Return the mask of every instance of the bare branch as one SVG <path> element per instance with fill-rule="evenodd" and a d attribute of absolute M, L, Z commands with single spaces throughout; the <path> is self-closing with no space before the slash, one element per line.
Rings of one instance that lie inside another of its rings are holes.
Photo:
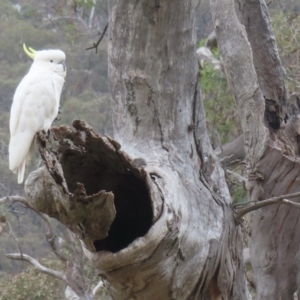
<path fill-rule="evenodd" d="M 94 45 L 85 49 L 86 50 L 96 49 L 96 53 L 97 53 L 98 47 L 104 36 L 106 32 L 108 27 L 108 23 L 107 23 L 103 30 L 103 31 L 99 39 L 96 43 L 92 44 Z"/>
<path fill-rule="evenodd" d="M 4 197 L 0 199 L 0 205 L 3 204 L 8 203 L 19 202 L 28 207 L 29 207 L 29 205 L 26 199 L 26 198 L 19 196 L 11 196 L 9 197 Z M 7 222 L 9 229 L 10 230 L 7 230 L 8 235 L 15 241 L 18 248 L 20 252 L 21 254 L 22 252 L 22 250 L 19 244 L 19 242 L 17 238 L 14 234 L 11 227 L 9 222 Z"/>
<path fill-rule="evenodd" d="M 28 255 L 24 254 L 14 253 L 10 253 L 12 254 L 6 254 L 6 257 L 16 260 L 26 261 L 32 264 L 35 268 L 41 272 L 52 276 L 62 280 L 66 282 L 69 286 L 68 280 L 66 278 L 65 274 L 62 272 L 53 270 L 42 265 L 35 259 Z"/>
<path fill-rule="evenodd" d="M 300 204 L 296 202 L 291 201 L 287 199 L 283 199 L 282 202 L 282 203 L 298 208 L 300 208 Z"/>
<path fill-rule="evenodd" d="M 61 20 L 62 21 L 67 23 L 72 22 L 76 22 L 81 25 L 87 32 L 89 29 L 87 25 L 84 20 L 80 17 L 66 16 L 59 16 L 61 17 L 49 18 L 49 22 L 42 26 L 42 28 L 49 27 L 50 25 L 54 25 L 58 27 L 59 27 L 58 24 Z"/>
<path fill-rule="evenodd" d="M 8 196 L 10 197 L 6 197 L 0 198 L 0 204 L 3 204 L 11 202 L 19 202 L 31 208 L 29 204 L 26 199 L 26 198 L 19 196 Z"/>
<path fill-rule="evenodd" d="M 51 222 L 49 217 L 45 214 L 35 211 L 45 222 L 47 226 L 48 230 L 46 234 L 46 237 L 49 244 L 52 250 L 59 259 L 65 262 L 69 260 L 68 259 L 67 256 L 62 253 L 58 247 L 58 246 L 56 242 L 57 240 L 59 245 L 60 244 L 62 243 L 59 241 L 63 239 L 59 238 L 54 234 Z M 63 240 L 63 244 L 66 245 L 66 244 Z"/>
<path fill-rule="evenodd" d="M 20 253 L 22 254 L 22 249 L 19 244 L 19 242 L 17 238 L 14 234 L 11 226 L 9 222 L 7 222 L 7 224 L 9 228 L 10 229 L 6 231 L 10 237 L 14 240 L 18 248 Z"/>
<path fill-rule="evenodd" d="M 240 204 L 234 205 L 236 219 L 239 219 L 246 214 L 250 212 L 258 209 L 265 206 L 279 203 L 278 204 L 282 203 L 288 205 L 294 206 L 295 207 L 300 208 L 300 204 L 286 199 L 287 198 L 293 198 L 298 197 L 300 196 L 300 192 L 289 194 L 288 194 L 270 198 L 265 200 L 259 201 L 254 201 L 243 204 Z"/>
<path fill-rule="evenodd" d="M 47 230 L 46 237 L 48 242 L 52 250 L 58 258 L 62 260 L 63 261 L 67 261 L 68 259 L 58 248 L 56 243 L 55 242 L 57 241 L 57 237 L 54 233 L 50 219 L 46 214 L 41 213 L 31 206 L 28 202 L 26 198 L 19 196 L 11 196 L 9 197 L 4 197 L 0 199 L 0 204 L 2 204 L 12 202 L 17 202 L 21 203 L 33 211 L 37 214 L 44 220 L 47 227 L 48 232 Z M 12 233 L 10 235 L 17 243 L 17 240 Z M 21 253 L 22 253 L 20 248 L 18 244 L 18 247 Z M 66 247 L 67 245 L 68 244 L 64 243 Z"/>
<path fill-rule="evenodd" d="M 104 287 L 103 282 L 101 279 L 98 284 L 94 287 L 92 291 L 92 295 L 95 296 L 97 294 L 98 290 Z"/>
<path fill-rule="evenodd" d="M 240 135 L 240 136 L 231 142 L 228 143 L 219 148 L 220 149 L 215 150 L 216 155 L 220 158 L 221 163 L 226 166 L 231 165 L 237 164 L 239 162 L 243 161 L 245 158 L 245 154 L 244 139 L 243 135 Z"/>

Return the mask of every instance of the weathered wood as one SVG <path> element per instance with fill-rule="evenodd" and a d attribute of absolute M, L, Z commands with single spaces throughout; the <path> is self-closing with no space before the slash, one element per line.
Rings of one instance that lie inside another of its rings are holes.
<path fill-rule="evenodd" d="M 287 118 L 287 112 L 286 108 L 287 102 L 287 98 L 284 80 L 285 78 L 285 73 L 279 55 L 269 16 L 267 6 L 264 0 L 239 0 L 238 8 L 240 13 L 242 22 L 245 27 L 250 44 L 251 44 L 253 56 L 253 60 L 260 88 L 264 96 L 266 106 L 265 115 L 265 119 L 270 128 L 276 130 L 284 126 Z"/>
<path fill-rule="evenodd" d="M 225 66 L 225 71 L 229 82 L 232 88 L 239 112 L 244 136 L 244 141 L 247 163 L 251 172 L 253 172 L 256 164 L 264 153 L 266 149 L 266 142 L 270 139 L 264 123 L 264 114 L 265 108 L 263 95 L 259 87 L 256 73 L 254 68 L 251 48 L 244 29 L 241 25 L 236 15 L 233 0 L 225 0 L 221 1 L 211 0 L 211 9 L 214 21 L 215 27 L 221 58 Z"/>
<path fill-rule="evenodd" d="M 149 200 L 145 205 L 139 198 L 147 200 L 147 190 L 139 181 L 144 180 L 146 175 L 139 171 L 125 154 L 119 151 L 117 144 L 110 138 L 100 136 L 84 123 L 79 121 L 73 121 L 76 130 L 65 126 L 51 128 L 50 136 L 39 133 L 37 139 L 41 155 L 47 168 L 42 167 L 30 174 L 25 186 L 25 191 L 32 206 L 41 212 L 45 213 L 59 220 L 75 233 L 79 234 L 89 250 L 95 252 L 95 241 L 104 239 L 107 235 L 116 214 L 115 207 L 119 207 L 119 203 L 115 203 L 119 198 L 119 194 L 123 191 L 116 186 L 133 184 L 132 192 L 128 191 L 124 201 L 134 201 L 128 204 L 128 209 L 140 209 L 140 218 L 150 226 L 152 217 Z M 142 231 L 142 226 L 137 219 L 136 223 Z M 142 207 L 148 205 L 148 210 Z M 155 214 L 159 214 L 156 209 Z M 133 218 L 137 218 L 136 213 Z"/>
<path fill-rule="evenodd" d="M 299 220 L 299 210 L 295 208 L 285 205 L 271 205 L 260 209 L 252 213 L 251 222 L 251 245 L 250 250 L 257 295 L 257 299 L 271 299 L 278 298 L 278 294 L 283 299 L 292 299 L 294 293 L 298 290 L 299 284 L 299 279 L 297 275 L 300 271 L 299 258 L 299 247 L 300 239 L 297 233 L 297 228 Z M 257 167 L 262 176 L 263 189 L 259 199 L 263 199 L 273 196 L 290 193 L 299 192 L 300 178 L 300 162 L 299 158 L 287 156 L 283 154 L 281 149 L 273 147 L 268 149 L 265 156 L 262 158 Z M 292 201 L 300 202 L 300 196 Z"/>
<path fill-rule="evenodd" d="M 240 163 L 245 159 L 245 154 L 244 139 L 243 135 L 240 135 L 240 136 L 231 142 L 230 142 L 215 150 L 216 154 L 220 159 L 223 166 L 228 166 Z"/>

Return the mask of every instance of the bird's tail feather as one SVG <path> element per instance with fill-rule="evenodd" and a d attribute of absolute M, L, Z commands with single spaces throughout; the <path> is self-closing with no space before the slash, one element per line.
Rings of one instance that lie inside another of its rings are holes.
<path fill-rule="evenodd" d="M 24 160 L 18 168 L 18 184 L 22 184 L 24 179 L 25 167 L 26 160 Z"/>

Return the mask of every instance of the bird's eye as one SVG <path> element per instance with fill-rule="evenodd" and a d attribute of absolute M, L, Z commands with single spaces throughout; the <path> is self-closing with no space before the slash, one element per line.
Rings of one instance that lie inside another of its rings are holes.
<path fill-rule="evenodd" d="M 51 63 L 53 63 L 53 60 L 50 60 Z"/>

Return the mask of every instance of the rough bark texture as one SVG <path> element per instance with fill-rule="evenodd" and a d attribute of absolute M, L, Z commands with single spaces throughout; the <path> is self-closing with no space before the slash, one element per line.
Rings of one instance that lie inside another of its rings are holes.
<path fill-rule="evenodd" d="M 264 125 L 264 112 L 265 108 L 263 95 L 259 87 L 256 73 L 254 68 L 251 48 L 244 29 L 240 24 L 235 13 L 234 2 L 231 0 L 215 1 L 217 0 L 211 0 L 211 9 L 215 25 L 215 29 L 217 36 L 220 53 L 225 65 L 225 70 L 227 78 L 231 85 L 238 107 L 241 119 L 241 123 L 244 135 L 244 140 L 247 162 L 252 173 L 256 164 L 265 152 L 266 148 L 266 142 L 268 138 L 268 133 Z"/>
<path fill-rule="evenodd" d="M 47 167 L 38 170 L 31 174 L 26 183 L 27 194 L 34 206 L 59 219 L 81 237 L 86 247 L 85 253 L 94 262 L 114 299 L 221 299 L 249 299 L 244 276 L 240 228 L 236 225 L 230 205 L 231 201 L 222 170 L 214 156 L 208 139 L 198 83 L 198 69 L 195 48 L 196 42 L 194 32 L 194 10 L 191 1 L 173 0 L 152 1 L 120 0 L 110 0 L 109 5 L 109 75 L 114 128 L 117 142 L 107 137 L 101 137 L 80 120 L 73 123 L 74 129 L 65 126 L 51 129 L 50 139 L 39 134 L 40 151 Z M 105 196 L 107 206 L 100 206 Z M 109 217 L 105 218 L 104 208 L 109 212 Z M 88 207 L 91 198 L 92 207 Z M 48 207 L 45 201 L 51 202 Z"/>
<path fill-rule="evenodd" d="M 117 139 L 125 150 L 134 157 L 142 157 L 147 163 L 145 170 L 150 173 L 154 172 L 158 175 L 156 181 L 164 195 L 164 208 L 168 207 L 169 215 L 175 228 L 167 233 L 161 241 L 153 241 L 160 249 L 146 263 L 158 262 L 162 253 L 166 247 L 166 241 L 172 239 L 174 244 L 170 249 L 169 259 L 159 264 L 164 270 L 164 277 L 153 278 L 151 285 L 156 284 L 156 291 L 161 289 L 160 298 L 189 299 L 198 299 L 208 287 L 214 275 L 224 297 L 242 298 L 246 296 L 243 284 L 244 276 L 239 277 L 241 281 L 230 290 L 228 283 L 235 280 L 233 264 L 227 269 L 224 264 L 226 258 L 233 263 L 231 250 L 227 251 L 226 245 L 232 235 L 234 245 L 240 242 L 235 227 L 224 225 L 231 222 L 228 193 L 223 180 L 223 175 L 215 164 L 206 134 L 204 114 L 199 100 L 197 63 L 195 65 L 195 42 L 193 28 L 193 9 L 190 1 L 110 1 L 109 6 L 110 15 L 109 50 L 109 71 L 112 100 L 113 118 Z M 110 282 L 122 277 L 125 269 L 108 274 Z M 152 229 L 159 228 L 165 229 L 164 213 Z M 147 282 L 149 277 L 141 272 L 139 276 Z M 185 263 L 171 263 L 177 260 L 183 256 Z M 193 236 L 195 232 L 200 238 L 197 242 Z M 212 255 L 208 268 L 207 255 Z M 224 244 L 224 249 L 220 253 L 220 244 Z M 191 124 L 195 127 L 195 131 L 189 130 Z M 209 234 L 205 228 L 214 228 Z M 193 233 L 192 227 L 196 225 L 197 230 Z M 124 285 L 128 279 L 122 279 Z M 175 194 L 169 192 L 177 190 Z"/>
<path fill-rule="evenodd" d="M 260 200 L 280 195 L 299 191 L 299 177 L 300 167 L 299 160 L 296 156 L 298 152 L 298 144 L 297 117 L 293 117 L 287 120 L 286 109 L 286 95 L 284 81 L 285 73 L 282 66 L 271 26 L 266 5 L 263 0 L 246 0 L 240 7 L 242 17 L 253 51 L 254 63 L 259 80 L 260 87 L 265 97 L 266 104 L 265 119 L 266 123 L 270 129 L 270 136 L 273 141 L 268 146 L 266 153 L 261 159 L 256 168 L 261 175 L 261 186 L 259 199 L 250 198 L 250 200 Z M 257 299 L 272 299 L 281 297 L 281 299 L 291 299 L 298 288 L 299 279 L 298 275 L 300 267 L 299 254 L 299 240 L 295 231 L 297 227 L 299 216 L 299 212 L 292 208 L 278 205 L 273 205 L 252 213 L 251 226 L 251 259 L 257 291 Z M 299 202 L 300 198 L 292 200 Z M 288 121 L 287 125 L 283 124 Z"/>
<path fill-rule="evenodd" d="M 285 72 L 282 66 L 272 28 L 270 22 L 267 6 L 264 0 L 236 0 L 239 4 L 239 11 L 242 17 L 241 19 L 244 26 L 245 26 L 252 49 L 254 64 L 258 79 L 260 88 L 264 96 L 266 105 L 265 118 L 271 128 L 278 129 L 283 126 L 287 118 L 286 111 L 286 93 L 284 81 L 285 76 Z"/>
<path fill-rule="evenodd" d="M 285 105 L 286 99 L 284 83 L 284 71 L 282 67 L 269 21 L 267 9 L 263 0 L 246 1 L 238 1 L 241 14 L 246 32 L 239 22 L 235 14 L 233 0 L 223 0 L 222 3 L 211 0 L 212 8 L 220 53 L 239 108 L 244 135 L 248 174 L 249 201 L 257 201 L 280 195 L 299 191 L 299 175 L 300 169 L 299 160 L 295 154 L 299 154 L 298 135 L 298 117 L 294 116 L 287 121 Z M 257 299 L 292 299 L 293 295 L 298 288 L 299 258 L 299 240 L 295 231 L 297 227 L 299 212 L 287 206 L 273 205 L 268 207 L 264 207 L 252 213 L 251 224 L 251 258 L 257 294 Z M 299 202 L 300 199 L 292 199 Z"/>

